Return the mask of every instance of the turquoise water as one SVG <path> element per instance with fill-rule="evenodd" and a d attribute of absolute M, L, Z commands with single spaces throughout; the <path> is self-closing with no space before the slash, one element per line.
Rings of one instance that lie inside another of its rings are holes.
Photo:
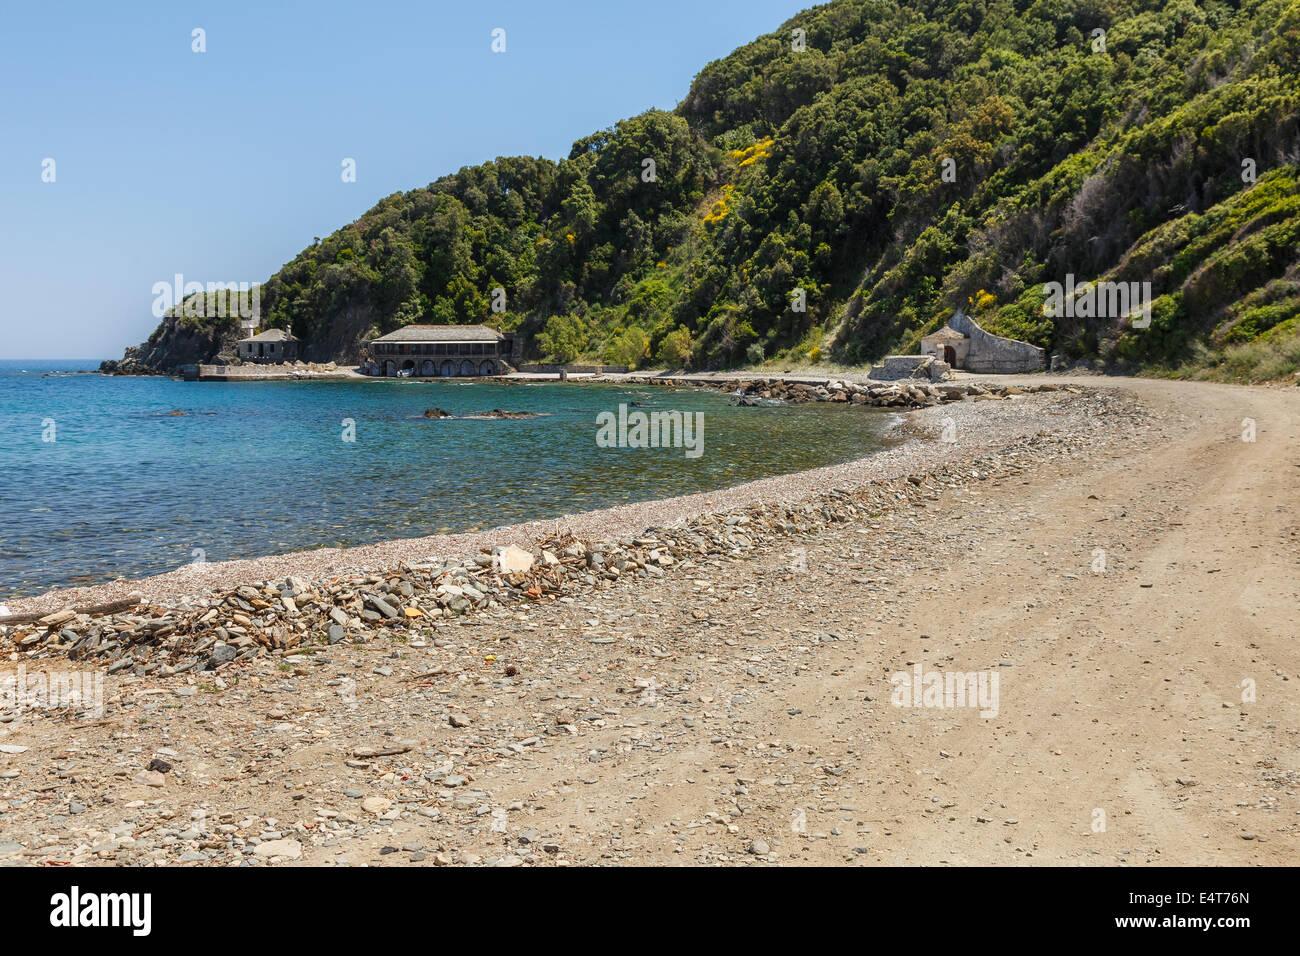
<path fill-rule="evenodd" d="M 98 362 L 1 361 L 0 383 L 0 600 L 59 587 L 160 573 L 194 560 L 198 549 L 208 561 L 478 529 L 704 490 L 861 457 L 881 447 L 887 414 L 838 404 L 735 409 L 723 393 L 700 390 L 549 383 L 515 384 L 381 380 L 350 382 L 187 383 L 168 379 L 51 373 L 55 369 L 94 369 Z M 672 409 L 704 413 L 703 455 L 689 459 L 681 449 L 597 447 L 596 415 L 630 402 L 642 402 L 646 411 Z M 420 413 L 436 406 L 461 415 L 497 408 L 540 413 L 530 420 L 427 420 Z M 343 442 L 344 418 L 355 421 L 355 442 Z"/>

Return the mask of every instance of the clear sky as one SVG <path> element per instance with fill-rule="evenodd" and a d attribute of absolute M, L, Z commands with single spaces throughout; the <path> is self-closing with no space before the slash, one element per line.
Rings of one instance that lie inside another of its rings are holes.
<path fill-rule="evenodd" d="M 425 185 L 444 174 L 505 154 L 565 158 L 573 140 L 651 107 L 673 109 L 700 67 L 779 25 L 810 4 L 807 0 L 515 0 L 511 2 L 396 0 L 287 2 L 160 0 L 45 0 L 33 3 L 7 2 L 0 23 L 0 269 L 5 299 L 0 315 L 0 358 L 115 358 L 154 329 L 152 285 L 182 273 L 187 281 L 263 281 L 314 240 L 353 220 L 383 196 Z M 356 183 L 341 181 L 343 159 L 356 160 Z M 505 29 L 505 53 L 491 52 L 493 29 Z M 206 53 L 193 52 L 193 29 L 205 30 Z M 47 158 L 53 160 L 54 182 L 44 182 Z"/>

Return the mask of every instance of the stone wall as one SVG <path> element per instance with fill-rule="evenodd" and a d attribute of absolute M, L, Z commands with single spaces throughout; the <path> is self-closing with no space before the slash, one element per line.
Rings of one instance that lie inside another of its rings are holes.
<path fill-rule="evenodd" d="M 1023 342 L 994 335 L 984 330 L 963 312 L 959 310 L 949 321 L 949 326 L 969 337 L 971 344 L 964 366 L 965 371 L 980 373 L 1019 373 L 1040 371 L 1046 368 L 1046 350 Z"/>
<path fill-rule="evenodd" d="M 950 367 L 946 362 L 938 361 L 933 355 L 897 355 L 884 357 L 878 365 L 873 366 L 869 378 L 879 381 L 893 381 L 903 379 L 928 379 L 932 381 L 942 381 L 948 377 Z"/>
<path fill-rule="evenodd" d="M 212 382 L 294 381 L 328 379 L 351 379 L 357 377 L 351 369 L 341 368 L 332 362 L 327 364 L 249 364 L 240 366 L 203 364 L 186 367 L 194 370 L 197 381 Z M 185 374 L 188 379 L 188 370 Z"/>

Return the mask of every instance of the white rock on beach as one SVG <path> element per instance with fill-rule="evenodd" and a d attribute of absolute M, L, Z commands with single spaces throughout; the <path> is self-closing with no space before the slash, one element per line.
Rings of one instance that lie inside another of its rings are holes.
<path fill-rule="evenodd" d="M 298 841 L 287 838 L 282 838 L 258 844 L 253 851 L 255 855 L 265 857 L 281 857 L 291 859 L 299 859 L 302 854 L 302 846 Z"/>
<path fill-rule="evenodd" d="M 534 564 L 534 557 L 530 552 L 514 545 L 509 545 L 496 548 L 494 552 L 494 562 L 497 568 L 503 573 L 528 572 Z"/>

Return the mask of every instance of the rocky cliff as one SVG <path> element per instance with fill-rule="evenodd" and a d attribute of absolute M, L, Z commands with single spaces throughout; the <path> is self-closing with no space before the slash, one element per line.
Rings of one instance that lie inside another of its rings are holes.
<path fill-rule="evenodd" d="M 241 337 L 238 323 L 233 320 L 191 319 L 167 315 L 145 343 L 126 349 L 123 359 L 104 361 L 99 370 L 109 374 L 177 374 L 181 366 L 189 364 L 210 363 L 222 364 L 234 357 L 234 343 Z"/>

